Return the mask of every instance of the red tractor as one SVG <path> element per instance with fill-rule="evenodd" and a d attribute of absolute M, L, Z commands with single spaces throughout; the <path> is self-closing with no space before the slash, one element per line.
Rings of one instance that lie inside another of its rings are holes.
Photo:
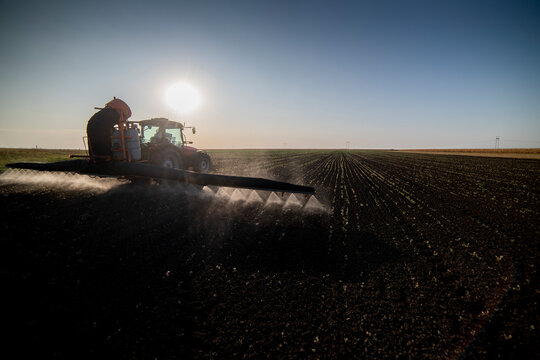
<path fill-rule="evenodd" d="M 165 167 L 179 169 L 189 169 L 201 173 L 208 173 L 212 166 L 209 155 L 193 147 L 186 145 L 193 143 L 185 139 L 184 129 L 191 128 L 194 135 L 195 127 L 186 127 L 181 123 L 162 118 L 156 118 L 138 121 L 126 121 L 132 115 L 129 106 L 119 99 L 115 98 L 91 118 L 88 123 L 87 129 L 90 157 L 95 162 L 117 160 L 115 161 L 144 162 Z"/>
<path fill-rule="evenodd" d="M 140 127 L 141 160 L 146 160 L 150 163 L 166 167 L 181 169 L 190 169 L 197 172 L 204 173 L 208 173 L 212 168 L 211 160 L 208 154 L 191 146 L 192 142 L 187 140 L 183 131 L 187 128 L 191 128 L 194 135 L 196 131 L 194 127 L 187 127 L 180 123 L 163 118 L 154 118 L 149 120 L 135 121 Z"/>

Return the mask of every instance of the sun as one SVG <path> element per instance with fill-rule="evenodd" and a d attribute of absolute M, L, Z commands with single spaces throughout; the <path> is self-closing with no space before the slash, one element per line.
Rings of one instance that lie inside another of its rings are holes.
<path fill-rule="evenodd" d="M 166 91 L 165 95 L 167 104 L 177 112 L 183 114 L 191 112 L 197 108 L 201 101 L 200 95 L 196 88 L 190 84 L 184 81 L 182 81 L 174 84 L 169 87 Z"/>

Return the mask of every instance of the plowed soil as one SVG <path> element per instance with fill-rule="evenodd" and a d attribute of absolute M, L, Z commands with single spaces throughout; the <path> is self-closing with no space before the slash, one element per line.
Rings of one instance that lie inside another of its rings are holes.
<path fill-rule="evenodd" d="M 18 359 L 28 354 L 66 358 L 103 357 L 153 359 L 302 358 L 396 358 L 429 359 L 538 358 L 539 315 L 540 160 L 467 157 L 393 152 L 287 151 L 224 151 L 212 153 L 217 173 L 258 176 L 315 186 L 324 209 L 314 210 L 241 201 L 177 186 L 128 184 L 113 180 L 13 172 L 0 176 L 1 244 L 5 326 L 9 331 L 4 351 L 16 351 Z"/>

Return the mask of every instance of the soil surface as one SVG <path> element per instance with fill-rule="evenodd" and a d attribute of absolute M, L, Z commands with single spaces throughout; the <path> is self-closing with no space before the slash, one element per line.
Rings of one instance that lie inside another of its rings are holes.
<path fill-rule="evenodd" d="M 218 173 L 257 176 L 315 186 L 321 206 L 311 200 L 260 192 L 202 189 L 164 184 L 143 185 L 76 175 L 10 171 L 0 175 L 1 245 L 5 325 L 11 330 L 4 343 L 21 358 L 27 355 L 64 358 L 103 357 L 147 359 L 302 358 L 393 358 L 430 359 L 538 358 L 538 322 L 540 231 L 540 161 L 402 153 L 398 152 L 282 151 L 257 152 L 223 151 L 212 155 Z"/>

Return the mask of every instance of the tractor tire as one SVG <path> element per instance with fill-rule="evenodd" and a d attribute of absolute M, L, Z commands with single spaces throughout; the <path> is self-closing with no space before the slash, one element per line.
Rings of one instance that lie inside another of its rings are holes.
<path fill-rule="evenodd" d="M 151 163 L 159 166 L 177 169 L 184 169 L 184 166 L 182 158 L 179 153 L 173 150 L 168 150 L 166 149 L 154 155 Z"/>
<path fill-rule="evenodd" d="M 196 160 L 194 168 L 196 172 L 203 173 L 208 173 L 210 172 L 212 167 L 212 163 L 209 155 L 205 153 L 199 153 Z"/>

